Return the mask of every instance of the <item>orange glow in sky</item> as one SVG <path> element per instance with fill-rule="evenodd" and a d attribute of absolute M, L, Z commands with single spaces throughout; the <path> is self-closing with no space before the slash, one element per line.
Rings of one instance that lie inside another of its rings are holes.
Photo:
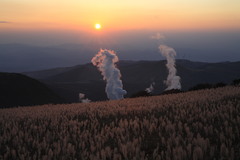
<path fill-rule="evenodd" d="M 156 29 L 184 30 L 191 29 L 240 29 L 240 0 L 203 0 L 199 1 L 187 0 L 169 0 L 165 1 L 155 0 L 142 1 L 136 0 L 127 1 L 107 0 L 90 0 L 86 1 L 80 0 L 50 0 L 1 0 L 0 3 L 1 8 L 0 15 L 0 29 L 46 29 L 53 28 L 81 30 L 90 31 L 95 22 L 101 22 L 105 30 L 113 31 L 122 30 Z"/>

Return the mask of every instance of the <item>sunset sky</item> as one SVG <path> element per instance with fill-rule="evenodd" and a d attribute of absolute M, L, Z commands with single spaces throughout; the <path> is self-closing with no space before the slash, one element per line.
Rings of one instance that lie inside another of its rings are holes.
<path fill-rule="evenodd" d="M 34 70 L 55 67 L 69 66 L 87 63 L 89 63 L 92 57 L 102 48 L 110 49 L 116 51 L 121 60 L 159 60 L 164 58 L 159 53 L 158 46 L 162 43 L 172 47 L 177 51 L 177 59 L 186 59 L 194 61 L 214 62 L 225 61 L 240 61 L 240 47 L 239 43 L 240 39 L 240 0 L 201 0 L 197 1 L 193 0 L 0 0 L 0 71 L 24 71 L 30 69 Z M 165 38 L 159 40 L 151 37 L 158 35 Z"/>
<path fill-rule="evenodd" d="M 240 28 L 240 0 L 203 0 L 199 1 L 187 0 L 121 0 L 123 1 L 115 0 L 1 0 L 0 3 L 0 28 L 1 30 L 50 29 L 56 29 L 91 31 L 94 27 L 95 23 L 100 23 L 106 31 L 128 30 L 151 29 L 183 30 L 196 29 L 207 30 L 205 29 L 223 30 L 233 29 L 235 30 Z"/>

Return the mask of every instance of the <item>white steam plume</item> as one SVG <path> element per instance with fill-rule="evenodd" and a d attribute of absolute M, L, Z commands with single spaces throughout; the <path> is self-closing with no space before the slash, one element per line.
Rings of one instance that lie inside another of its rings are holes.
<path fill-rule="evenodd" d="M 155 82 L 153 82 L 149 87 L 144 90 L 148 93 L 152 93 L 154 89 Z"/>
<path fill-rule="evenodd" d="M 80 101 L 82 99 L 84 99 L 85 95 L 86 94 L 80 93 L 79 92 L 79 97 Z"/>
<path fill-rule="evenodd" d="M 169 73 L 166 81 L 165 82 L 165 83 L 167 86 L 166 90 L 179 89 L 181 89 L 180 77 L 178 76 L 176 76 L 177 71 L 175 67 L 175 61 L 176 51 L 172 48 L 165 45 L 160 45 L 159 48 L 160 51 L 163 56 L 166 57 L 167 61 L 167 63 L 166 65 L 169 71 Z"/>
<path fill-rule="evenodd" d="M 150 38 L 152 39 L 159 40 L 165 40 L 165 36 L 159 33 L 155 33 L 157 34 L 151 36 Z"/>
<path fill-rule="evenodd" d="M 97 66 L 102 75 L 104 80 L 107 82 L 105 90 L 107 94 L 108 99 L 112 100 L 117 99 L 122 99 L 127 92 L 121 88 L 123 88 L 122 80 L 121 82 L 120 76 L 121 78 L 120 70 L 117 68 L 116 67 L 115 63 L 119 61 L 117 56 L 115 52 L 111 50 L 104 49 L 100 49 L 100 51 L 93 57 L 91 61 L 94 66 Z"/>
<path fill-rule="evenodd" d="M 85 94 L 81 93 L 79 93 L 79 101 L 83 103 L 88 103 L 92 101 L 87 98 L 85 98 Z"/>

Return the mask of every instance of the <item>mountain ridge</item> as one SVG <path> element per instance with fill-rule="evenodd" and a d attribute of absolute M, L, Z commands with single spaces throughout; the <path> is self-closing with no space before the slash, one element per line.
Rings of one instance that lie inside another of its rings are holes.
<path fill-rule="evenodd" d="M 105 88 L 106 82 L 102 78 L 101 73 L 91 63 L 87 63 L 87 64 L 70 67 L 63 69 L 60 72 L 57 68 L 58 73 L 51 70 L 51 74 L 43 74 L 45 73 L 49 73 L 49 70 L 42 71 L 37 73 L 41 73 L 41 77 L 40 81 L 44 83 L 53 90 L 60 95 L 71 102 L 77 102 L 79 99 L 78 93 L 84 93 L 90 99 L 94 101 L 103 100 L 107 99 L 105 92 Z M 193 62 L 189 60 L 176 60 L 177 75 L 181 77 L 182 90 L 187 90 L 192 87 L 198 84 L 203 83 L 218 83 L 220 82 L 228 84 L 232 82 L 235 79 L 239 79 L 240 75 L 240 61 L 236 62 L 220 62 L 216 63 L 202 62 Z M 121 61 L 116 64 L 119 69 L 120 69 L 122 77 L 121 78 L 123 82 L 123 87 L 128 93 L 125 97 L 129 97 L 133 94 L 149 87 L 152 82 L 155 82 L 154 91 L 155 94 L 159 94 L 163 92 L 167 86 L 163 83 L 165 79 L 166 80 L 168 73 L 165 60 L 158 61 Z M 24 74 L 37 78 L 36 75 L 37 72 L 29 72 Z"/>

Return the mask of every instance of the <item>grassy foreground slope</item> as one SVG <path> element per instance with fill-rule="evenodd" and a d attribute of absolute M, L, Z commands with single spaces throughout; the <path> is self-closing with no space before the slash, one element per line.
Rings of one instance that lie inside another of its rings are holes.
<path fill-rule="evenodd" d="M 84 104 L 52 105 L 47 105 L 36 107 L 28 107 L 5 109 L 0 109 L 0 159 L 55 159 L 59 160 L 64 159 L 114 159 L 118 160 L 123 159 L 154 159 L 175 160 L 188 159 L 186 160 L 240 159 L 240 87 L 225 87 L 216 89 L 195 91 L 184 93 L 143 98 L 127 99 L 117 101 L 113 101 Z"/>

